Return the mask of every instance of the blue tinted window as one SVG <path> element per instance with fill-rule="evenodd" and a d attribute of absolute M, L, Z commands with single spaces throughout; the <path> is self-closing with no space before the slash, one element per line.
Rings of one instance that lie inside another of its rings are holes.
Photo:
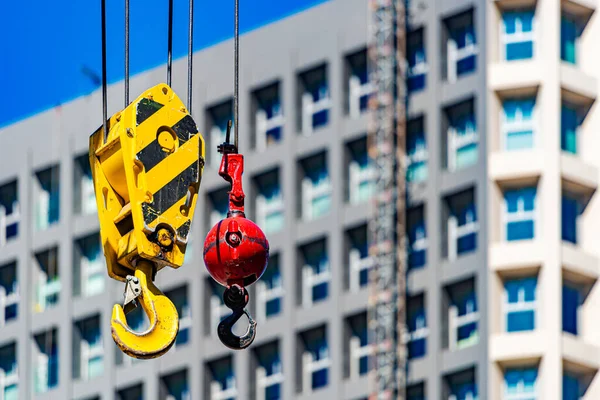
<path fill-rule="evenodd" d="M 533 11 L 509 11 L 503 13 L 504 32 L 505 52 L 505 57 L 506 61 L 528 59 L 533 58 L 533 21 L 534 15 Z"/>
<path fill-rule="evenodd" d="M 581 121 L 576 108 L 563 104 L 561 111 L 561 149 L 566 152 L 577 154 L 577 131 Z"/>
<path fill-rule="evenodd" d="M 567 195 L 563 195 L 562 200 L 562 212 L 561 216 L 562 222 L 562 240 L 576 244 L 577 242 L 577 221 L 579 214 L 579 204 L 578 200 L 572 197 Z"/>
<path fill-rule="evenodd" d="M 513 190 L 509 190 L 504 193 L 506 212 L 506 240 L 510 241 L 517 240 L 532 239 L 534 236 L 535 209 L 536 187 L 529 187 Z"/>
<path fill-rule="evenodd" d="M 529 149 L 533 147 L 533 115 L 535 104 L 535 98 L 525 98 L 523 99 L 514 99 L 503 101 L 504 119 L 504 124 L 503 129 L 505 137 L 505 150 Z"/>
<path fill-rule="evenodd" d="M 563 331 L 578 335 L 578 325 L 577 316 L 580 300 L 579 291 L 575 288 L 563 284 L 562 293 L 562 319 Z"/>
<path fill-rule="evenodd" d="M 528 278 L 509 280 L 505 282 L 505 294 L 507 299 L 506 308 L 506 328 L 508 332 L 526 331 L 535 329 L 535 307 L 537 278 Z"/>
<path fill-rule="evenodd" d="M 576 64 L 577 62 L 577 52 L 576 46 L 578 35 L 578 27 L 576 22 L 572 17 L 563 16 L 561 19 L 561 60 L 569 63 Z"/>

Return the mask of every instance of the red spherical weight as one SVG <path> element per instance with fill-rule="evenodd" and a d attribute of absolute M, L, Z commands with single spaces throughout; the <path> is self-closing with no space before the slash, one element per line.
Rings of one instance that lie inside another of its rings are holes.
<path fill-rule="evenodd" d="M 243 217 L 231 217 L 220 221 L 211 229 L 207 235 L 204 246 L 204 261 L 207 269 L 214 280 L 224 286 L 229 286 L 235 284 L 242 286 L 248 286 L 260 278 L 266 269 L 269 256 L 269 244 L 260 227 L 250 220 Z"/>

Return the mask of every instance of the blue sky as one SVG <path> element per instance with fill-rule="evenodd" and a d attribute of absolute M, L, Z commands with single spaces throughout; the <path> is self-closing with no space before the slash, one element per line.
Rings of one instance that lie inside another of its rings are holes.
<path fill-rule="evenodd" d="M 0 2 L 0 14 L 5 17 L 0 25 L 0 87 L 3 93 L 0 97 L 0 128 L 96 90 L 101 72 L 101 29 L 100 0 L 22 0 Z M 167 59 L 167 30 L 168 0 L 130 0 L 130 71 L 132 75 L 165 63 Z M 195 51 L 231 38 L 233 34 L 233 0 L 195 1 L 194 42 Z M 321 3 L 328 0 L 240 0 L 240 33 L 246 32 Z M 124 0 L 106 0 L 107 16 L 107 80 L 111 84 L 124 78 Z M 187 55 L 187 24 L 188 0 L 174 0 L 173 59 Z"/>

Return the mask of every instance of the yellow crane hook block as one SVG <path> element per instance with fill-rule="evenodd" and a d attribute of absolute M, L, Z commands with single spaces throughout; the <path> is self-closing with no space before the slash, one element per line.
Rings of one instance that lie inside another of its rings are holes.
<path fill-rule="evenodd" d="M 115 114 L 108 121 L 108 135 L 105 142 L 102 126 L 91 135 L 89 155 L 96 197 L 102 242 L 110 277 L 125 282 L 128 275 L 135 275 L 137 259 L 141 258 L 151 261 L 154 266 L 154 274 L 166 266 L 178 269 L 183 263 L 204 165 L 205 143 L 186 107 L 167 84 L 159 84 L 143 93 L 122 111 Z"/>

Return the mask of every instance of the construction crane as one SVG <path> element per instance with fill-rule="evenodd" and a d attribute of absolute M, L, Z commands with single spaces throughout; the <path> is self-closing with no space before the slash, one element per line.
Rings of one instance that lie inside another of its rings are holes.
<path fill-rule="evenodd" d="M 369 337 L 372 350 L 372 359 L 370 400 L 405 399 L 405 380 L 406 350 L 403 340 L 405 336 L 405 239 L 404 190 L 405 106 L 404 65 L 405 43 L 404 0 L 370 0 L 371 20 L 371 44 L 369 48 L 370 73 L 375 89 L 370 101 L 371 115 L 369 138 L 369 154 L 375 165 L 375 192 L 369 229 L 369 251 L 374 260 L 374 268 L 370 271 L 368 317 Z"/>
<path fill-rule="evenodd" d="M 167 82 L 156 85 L 129 102 L 129 0 L 125 0 L 125 108 L 107 119 L 106 48 L 106 23 L 105 0 L 101 0 L 102 24 L 102 78 L 103 124 L 90 138 L 89 153 L 99 217 L 101 238 L 109 276 L 125 283 L 124 303 L 113 307 L 111 326 L 113 339 L 120 349 L 129 356 L 143 359 L 156 358 L 167 352 L 175 341 L 180 326 L 176 307 L 153 283 L 158 272 L 166 267 L 180 268 L 183 264 L 204 167 L 205 143 L 191 115 L 192 100 L 193 0 L 189 4 L 187 108 L 171 88 L 173 0 L 169 0 Z M 246 288 L 260 278 L 268 264 L 269 244 L 262 230 L 245 216 L 242 184 L 243 156 L 238 151 L 239 5 L 235 0 L 235 25 L 234 106 L 235 136 L 234 143 L 229 143 L 231 122 L 228 129 L 226 142 L 218 146 L 223 159 L 219 173 L 231 186 L 228 216 L 211 229 L 205 240 L 204 261 L 211 276 L 225 288 L 224 301 L 233 313 L 218 325 L 219 338 L 227 347 L 240 350 L 248 347 L 256 336 L 256 323 L 245 308 L 249 300 Z M 149 319 L 150 327 L 144 332 L 135 332 L 127 325 L 126 314 L 140 304 Z M 246 334 L 240 337 L 233 334 L 232 327 L 244 313 L 250 321 Z"/>

